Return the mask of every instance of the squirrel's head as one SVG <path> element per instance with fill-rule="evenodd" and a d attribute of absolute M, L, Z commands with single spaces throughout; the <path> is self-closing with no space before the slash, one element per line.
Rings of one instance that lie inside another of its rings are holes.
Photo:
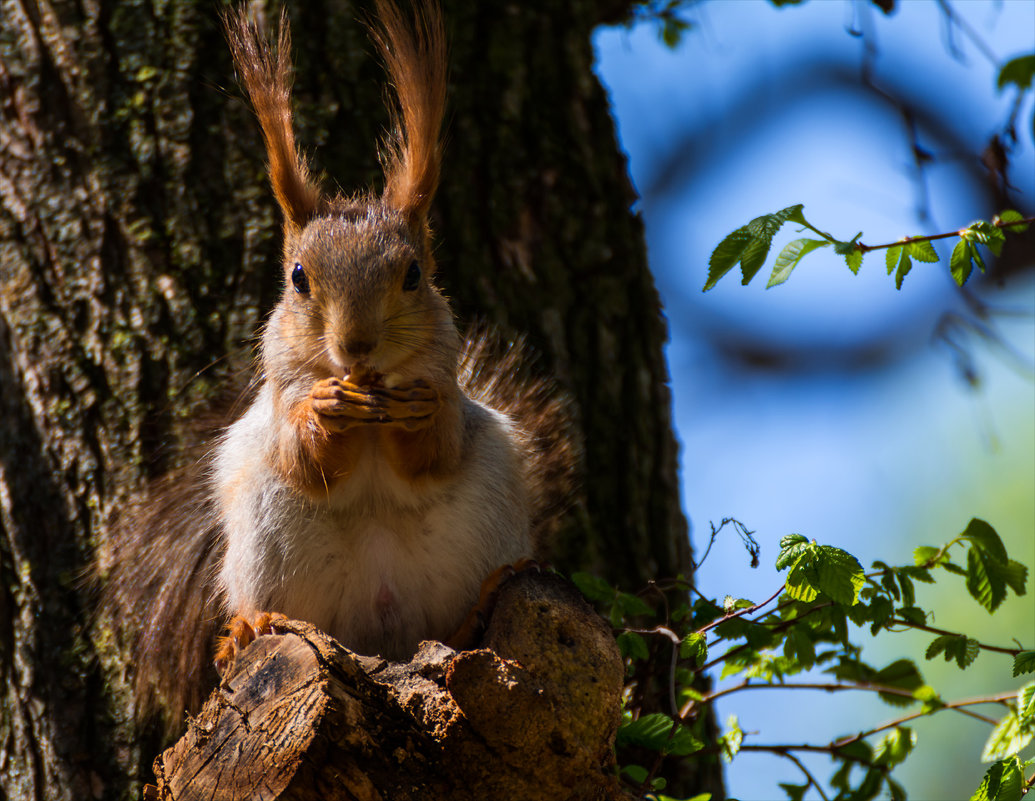
<path fill-rule="evenodd" d="M 439 180 L 441 124 L 446 94 L 446 58 L 444 30 L 437 6 L 429 3 L 411 26 L 389 0 L 376 0 L 377 18 L 370 31 L 386 66 L 398 103 L 392 110 L 393 133 L 383 153 L 385 181 L 382 193 L 349 198 L 328 198 L 311 176 L 305 159 L 296 149 L 292 127 L 290 37 L 286 16 L 282 14 L 274 47 L 240 9 L 226 18 L 227 33 L 236 66 L 259 119 L 267 151 L 271 184 L 284 218 L 284 295 L 279 309 L 280 345 L 317 370 L 331 375 L 390 374 L 404 367 L 406 361 L 431 348 L 452 323 L 447 304 L 430 280 L 435 270 L 427 216 Z"/>

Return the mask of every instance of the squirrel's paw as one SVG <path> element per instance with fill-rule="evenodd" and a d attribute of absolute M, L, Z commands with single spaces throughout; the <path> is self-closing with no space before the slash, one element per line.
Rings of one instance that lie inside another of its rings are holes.
<path fill-rule="evenodd" d="M 233 666 L 239 653 L 258 637 L 275 633 L 276 622 L 287 618 L 283 615 L 278 613 L 258 612 L 250 619 L 241 615 L 235 615 L 228 624 L 228 633 L 220 639 L 214 660 L 214 664 L 220 676 L 226 675 Z"/>
<path fill-rule="evenodd" d="M 469 612 L 462 624 L 447 640 L 446 644 L 458 651 L 475 647 L 485 630 L 488 621 L 495 607 L 499 590 L 510 578 L 519 573 L 530 571 L 540 572 L 548 568 L 548 564 L 529 558 L 524 558 L 514 563 L 503 565 L 492 572 L 481 584 L 478 602 Z"/>
<path fill-rule="evenodd" d="M 324 427 L 329 431 L 339 433 L 358 424 L 381 424 L 396 425 L 412 430 L 429 424 L 431 419 L 440 406 L 440 399 L 436 391 L 420 382 L 390 389 L 382 387 L 360 386 L 333 377 L 316 383 L 310 393 L 312 407 Z"/>

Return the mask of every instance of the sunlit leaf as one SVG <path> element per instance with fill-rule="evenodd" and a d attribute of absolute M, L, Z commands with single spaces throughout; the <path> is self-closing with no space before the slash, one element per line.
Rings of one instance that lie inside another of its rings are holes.
<path fill-rule="evenodd" d="M 933 263 L 939 261 L 939 256 L 929 240 L 910 240 L 906 248 L 906 250 L 910 256 L 918 261 L 929 263 Z"/>
<path fill-rule="evenodd" d="M 814 250 L 829 245 L 828 241 L 805 238 L 800 238 L 787 244 L 776 258 L 773 271 L 767 285 L 767 289 L 783 283 L 789 278 L 792 272 L 803 257 Z"/>
<path fill-rule="evenodd" d="M 855 557 L 843 550 L 832 546 L 819 546 L 817 553 L 817 570 L 820 590 L 837 602 L 850 606 L 857 601 L 859 589 L 865 584 L 865 575 L 862 567 Z"/>
<path fill-rule="evenodd" d="M 1012 209 L 1002 211 L 998 216 L 999 220 L 1004 223 L 1014 223 L 1025 219 L 1021 213 Z M 1010 225 L 1005 230 L 1016 233 L 1024 233 L 1030 225 L 1027 223 L 1016 225 Z"/>
<path fill-rule="evenodd" d="M 708 652 L 705 635 L 698 632 L 694 632 L 685 637 L 680 644 L 679 651 L 681 658 L 688 659 L 692 661 L 695 667 L 699 667 L 704 664 L 707 659 Z"/>
<path fill-rule="evenodd" d="M 970 243 L 961 238 L 954 247 L 950 259 L 950 267 L 951 273 L 954 279 L 959 286 L 963 286 L 968 279 L 972 271 L 973 267 L 972 261 L 970 255 Z"/>
<path fill-rule="evenodd" d="M 903 762 L 914 748 L 917 739 L 916 734 L 912 729 L 899 725 L 887 733 L 876 745 L 874 749 L 874 764 L 890 768 Z"/>
<path fill-rule="evenodd" d="M 896 269 L 903 253 L 903 246 L 894 246 L 886 250 L 885 258 L 887 273 L 890 276 Z"/>
<path fill-rule="evenodd" d="M 1035 650 L 1026 650 L 1019 653 L 1014 657 L 1013 674 L 1015 677 L 1023 674 L 1035 672 Z"/>
<path fill-rule="evenodd" d="M 1015 710 L 1011 709 L 999 722 L 993 730 L 988 739 L 983 750 L 981 758 L 982 762 L 994 762 L 1015 755 L 1029 743 L 1035 735 L 1030 725 L 1026 726 L 1022 725 Z"/>
<path fill-rule="evenodd" d="M 744 734 L 739 725 L 738 718 L 736 715 L 730 715 L 727 719 L 726 724 L 727 730 L 720 739 L 720 745 L 723 755 L 727 762 L 731 762 L 739 751 L 743 740 Z"/>
<path fill-rule="evenodd" d="M 854 248 L 844 254 L 847 266 L 854 274 L 858 274 L 863 258 L 863 252 L 856 248 Z"/>
<path fill-rule="evenodd" d="M 984 777 L 981 784 L 971 797 L 970 801 L 1020 801 L 1024 779 L 1019 760 L 1013 757 L 998 762 L 989 768 Z"/>

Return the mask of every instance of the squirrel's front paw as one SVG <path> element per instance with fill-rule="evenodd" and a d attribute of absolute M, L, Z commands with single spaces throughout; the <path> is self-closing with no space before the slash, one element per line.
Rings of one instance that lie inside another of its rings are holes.
<path fill-rule="evenodd" d="M 275 633 L 276 621 L 287 619 L 284 615 L 277 613 L 259 612 L 250 619 L 241 615 L 235 615 L 228 624 L 228 633 L 220 639 L 214 660 L 215 667 L 221 676 L 225 676 L 232 668 L 239 653 L 258 637 Z"/>
<path fill-rule="evenodd" d="M 440 406 L 440 400 L 437 392 L 421 382 L 390 389 L 376 386 L 359 386 L 333 377 L 316 383 L 310 393 L 312 407 L 324 427 L 329 431 L 339 433 L 353 426 L 361 424 L 380 424 L 397 425 L 412 430 L 427 425 Z"/>

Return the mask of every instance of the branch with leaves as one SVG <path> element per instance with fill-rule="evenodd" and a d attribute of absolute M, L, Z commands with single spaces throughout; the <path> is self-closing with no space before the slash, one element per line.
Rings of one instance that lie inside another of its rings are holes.
<path fill-rule="evenodd" d="M 959 238 L 950 257 L 951 274 L 958 285 L 964 285 L 976 266 L 983 272 L 987 271 L 985 261 L 978 246 L 983 246 L 996 256 L 1000 256 L 1007 232 L 1023 233 L 1035 218 L 1025 217 L 1015 210 L 1005 210 L 990 221 L 979 220 L 958 231 L 921 236 L 905 237 L 894 242 L 870 246 L 860 241 L 862 232 L 847 240 L 839 239 L 816 227 L 804 217 L 801 203 L 774 213 L 760 216 L 726 236 L 712 252 L 704 291 L 709 290 L 739 262 L 741 266 L 743 284 L 747 285 L 761 269 L 771 249 L 773 238 L 786 222 L 797 223 L 822 238 L 798 238 L 786 245 L 777 257 L 766 289 L 784 283 L 805 256 L 814 251 L 828 247 L 844 258 L 847 266 L 856 275 L 859 271 L 865 254 L 878 250 L 886 250 L 885 263 L 889 277 L 894 273 L 896 288 L 901 289 L 904 278 L 912 270 L 913 260 L 935 264 L 941 259 L 930 242 L 953 237 Z"/>
<path fill-rule="evenodd" d="M 690 600 L 684 579 L 654 583 L 639 596 L 618 591 L 598 578 L 580 573 L 572 578 L 586 596 L 606 610 L 627 664 L 626 710 L 617 739 L 621 775 L 641 800 L 675 801 L 664 794 L 666 762 L 720 755 L 732 762 L 739 751 L 767 751 L 788 759 L 800 768 L 806 783 L 781 785 L 791 801 L 799 801 L 811 787 L 824 799 L 864 801 L 884 790 L 897 801 L 907 795 L 892 773 L 912 752 L 917 735 L 907 722 L 949 710 L 993 726 L 981 758 L 992 765 L 971 801 L 1018 801 L 1032 784 L 1033 761 L 1021 761 L 1020 754 L 1035 738 L 1035 681 L 1013 691 L 949 701 L 925 681 L 915 661 L 902 658 L 882 667 L 869 664 L 850 634 L 865 626 L 874 635 L 911 629 L 935 634 L 923 654 L 927 661 L 940 656 L 966 670 L 983 651 L 1012 657 L 1014 677 L 1035 673 L 1035 650 L 1018 643 L 1016 647 L 985 643 L 967 634 L 929 626 L 930 612 L 917 604 L 915 583 L 935 583 L 937 575 L 961 577 L 969 595 L 992 614 L 1010 594 L 1025 595 L 1029 568 L 1010 557 L 993 526 L 974 518 L 962 532 L 940 547 L 916 547 L 912 564 L 895 566 L 877 560 L 868 573 L 849 552 L 795 535 L 783 537 L 775 567 L 787 573 L 783 586 L 760 603 L 728 597 L 721 603 L 703 596 Z M 823 743 L 757 743 L 732 716 L 716 746 L 706 747 L 705 714 L 718 698 L 763 689 L 784 691 L 866 692 L 903 711 L 884 724 Z M 802 752 L 827 753 L 838 766 L 826 785 L 813 776 L 795 755 Z M 652 710 L 646 688 L 660 676 L 667 680 L 668 711 Z M 710 691 L 698 678 L 721 665 L 720 679 L 740 674 L 740 683 Z M 795 676 L 817 669 L 831 676 L 830 680 L 790 680 Z M 1005 711 L 998 719 L 971 709 L 983 705 L 996 705 Z"/>

